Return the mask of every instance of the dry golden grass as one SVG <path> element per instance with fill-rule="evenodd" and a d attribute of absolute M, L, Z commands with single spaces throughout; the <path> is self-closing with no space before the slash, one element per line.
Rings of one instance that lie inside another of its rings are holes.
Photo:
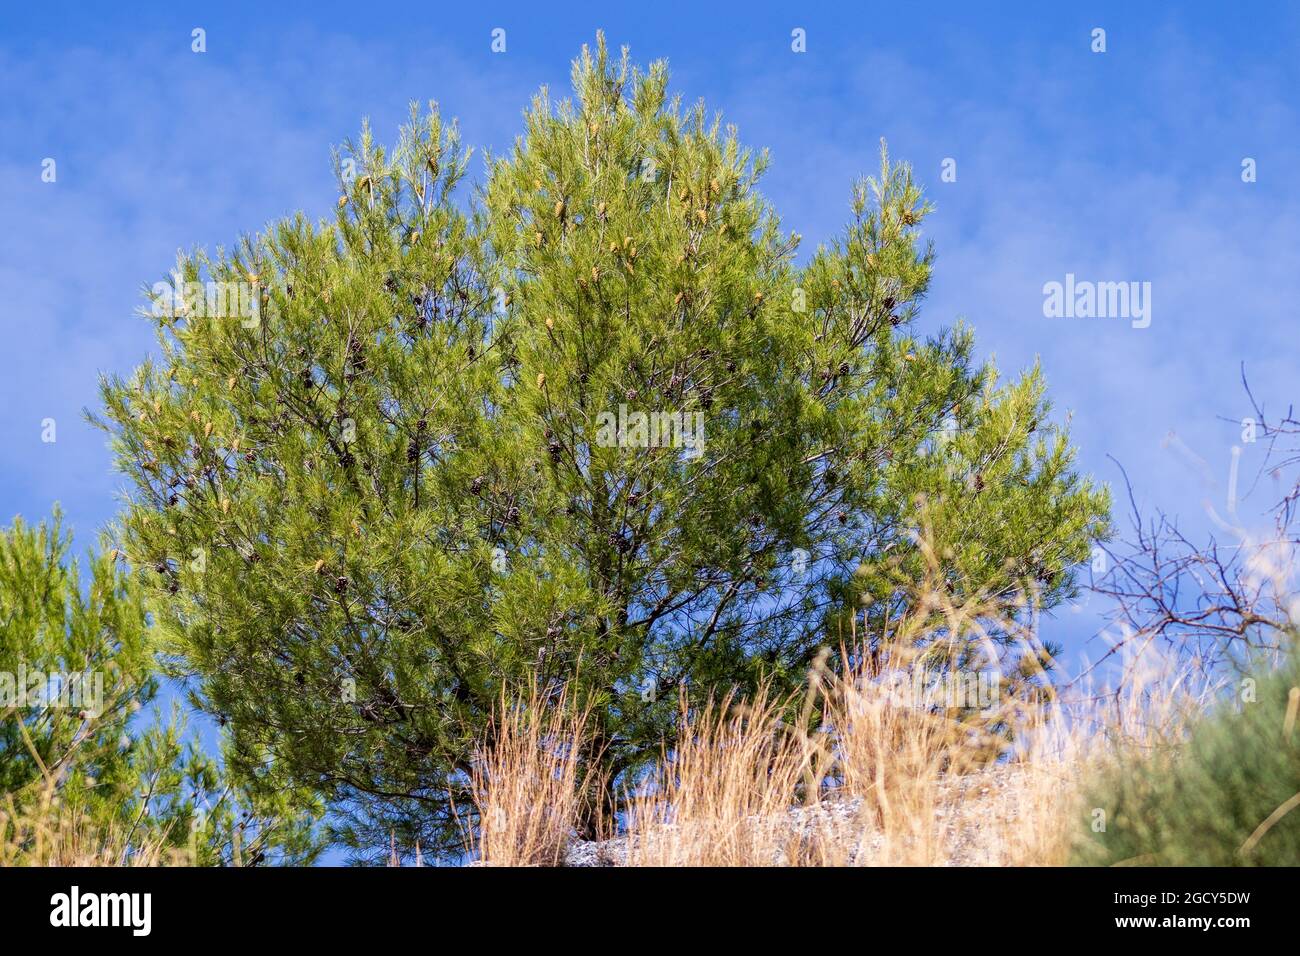
<path fill-rule="evenodd" d="M 665 754 L 656 773 L 630 798 L 628 812 L 628 859 L 633 865 L 674 866 L 771 865 L 780 853 L 792 851 L 791 840 L 780 825 L 805 779 L 813 756 L 807 749 L 807 741 L 780 718 L 787 702 L 774 700 L 763 691 L 744 704 L 730 698 L 710 703 L 694 717 L 683 707 L 681 719 L 686 729 L 671 754 Z"/>
<path fill-rule="evenodd" d="M 936 827 L 936 810 L 954 804 L 954 784 L 987 760 L 988 746 L 971 728 L 907 705 L 885 682 L 863 679 L 861 668 L 849 668 L 836 675 L 814 675 L 813 684 L 820 694 L 822 722 L 818 730 L 805 731 L 807 712 L 794 724 L 782 719 L 790 704 L 761 693 L 745 704 L 727 700 L 682 718 L 690 729 L 629 801 L 627 864 L 650 866 L 750 866 L 935 865 L 949 861 L 954 851 Z M 1063 806 L 1056 796 L 1044 797 L 1066 777 L 1034 764 L 1035 773 L 1018 772 L 999 797 L 1018 801 L 1016 813 L 992 814 L 966 828 L 1000 849 L 999 862 L 1028 862 L 1044 855 L 1042 834 L 1062 831 L 1054 822 L 1024 833 L 1025 810 Z M 975 856 L 987 848 L 973 845 L 962 852 Z"/>
<path fill-rule="evenodd" d="M 992 747 L 988 728 L 1001 714 L 997 706 L 960 718 L 923 695 L 920 700 L 898 689 L 918 687 L 915 671 L 865 668 L 861 654 L 845 654 L 834 672 L 819 662 L 800 701 L 760 692 L 746 701 L 728 697 L 691 712 L 683 705 L 680 741 L 629 795 L 619 862 L 636 866 L 1064 865 L 1087 818 L 1079 786 L 1106 761 L 1173 742 L 1204 705 L 1206 689 L 1192 693 L 1192 668 L 1174 669 L 1150 653 L 1126 667 L 1121 690 L 1078 694 L 1068 703 L 1050 695 L 1029 706 L 1021 699 L 1001 705 L 1015 710 L 1016 730 L 1011 741 Z M 483 824 L 476 849 L 481 860 L 500 865 L 562 865 L 585 789 L 577 756 L 586 715 L 537 704 L 526 707 L 506 710 L 495 747 L 484 760 L 475 781 Z M 814 706 L 821 725 L 809 730 Z"/>
<path fill-rule="evenodd" d="M 811 732 L 783 721 L 786 703 L 761 694 L 749 702 L 725 701 L 684 717 L 690 728 L 677 748 L 630 800 L 626 864 L 654 866 L 807 866 L 1064 865 L 1087 817 L 1079 786 L 1101 762 L 1178 737 L 1189 718 L 1201 709 L 1202 698 L 1187 691 L 1187 676 L 1149 665 L 1131 669 L 1122 692 L 1078 697 L 1070 706 L 1051 698 L 1028 709 L 1018 701 L 1019 729 L 1005 748 L 991 748 L 986 728 L 996 712 L 955 719 L 928 701 L 901 700 L 896 688 L 912 674 L 864 673 L 860 666 L 813 674 L 811 686 L 821 697 L 822 726 Z"/>
<path fill-rule="evenodd" d="M 471 851 L 482 864 L 503 866 L 560 866 L 592 782 L 585 775 L 580 750 L 589 716 L 588 710 L 572 707 L 566 695 L 547 701 L 535 689 L 527 701 L 513 702 L 504 697 L 473 768 L 471 787 L 478 818 Z"/>

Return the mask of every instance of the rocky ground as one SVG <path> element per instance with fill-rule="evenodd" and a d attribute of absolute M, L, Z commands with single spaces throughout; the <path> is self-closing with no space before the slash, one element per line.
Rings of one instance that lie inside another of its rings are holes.
<path fill-rule="evenodd" d="M 955 866 L 998 865 L 995 848 L 999 841 L 987 839 L 990 834 L 1006 827 L 1024 807 L 1026 779 L 1024 773 L 1004 766 L 959 776 L 939 783 L 933 810 L 933 831 L 901 838 L 908 845 L 888 847 L 878 824 L 879 817 L 856 799 L 828 799 L 815 806 L 792 808 L 783 820 L 772 821 L 781 830 L 770 842 L 777 847 L 793 846 L 814 838 L 833 840 L 844 862 L 854 865 L 892 864 L 900 861 L 919 862 L 919 856 L 932 860 L 936 865 Z M 602 841 L 578 841 L 568 848 L 566 864 L 575 867 L 618 866 L 626 864 L 627 844 L 625 837 Z M 775 849 L 772 864 L 785 865 L 784 850 Z M 933 851 L 916 846 L 928 842 Z"/>

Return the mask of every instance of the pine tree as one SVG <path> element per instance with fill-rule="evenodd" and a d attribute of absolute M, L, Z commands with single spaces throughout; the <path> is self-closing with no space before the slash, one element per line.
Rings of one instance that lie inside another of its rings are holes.
<path fill-rule="evenodd" d="M 169 720 L 150 712 L 159 691 L 143 588 L 119 566 L 121 555 L 112 549 L 89 555 L 90 580 L 84 584 L 57 512 L 53 522 L 33 528 L 19 520 L 0 532 L 0 782 L 0 859 L 9 864 L 27 862 L 51 833 L 75 831 L 88 848 L 111 842 L 125 864 L 141 851 L 174 848 L 188 864 L 307 862 L 320 852 L 310 816 L 302 813 L 312 798 L 250 780 L 232 783 L 214 755 L 202 751 L 174 704 Z"/>
<path fill-rule="evenodd" d="M 341 836 L 361 851 L 387 847 L 391 831 L 433 850 L 455 848 L 471 757 L 503 688 L 536 682 L 596 706 L 588 757 L 611 781 L 626 780 L 672 735 L 678 695 L 799 678 L 846 608 L 882 579 L 872 560 L 907 558 L 923 506 L 946 557 L 970 586 L 1011 596 L 1032 590 L 1046 607 L 1072 592 L 1073 568 L 1104 528 L 1105 496 L 1073 472 L 1067 436 L 1051 423 L 1037 372 L 1007 387 L 971 358 L 972 336 L 959 328 L 923 341 L 912 331 L 933 259 L 918 230 L 929 209 L 907 168 L 882 157 L 880 177 L 856 188 L 853 222 L 840 241 L 797 266 L 798 236 L 786 233 L 755 187 L 767 164 L 703 109 L 669 97 L 663 63 L 643 73 L 609 55 L 602 40 L 574 63 L 572 101 L 536 97 L 514 150 L 489 162 L 484 185 L 468 206 L 454 198 L 470 158 L 436 108 L 416 111 L 391 156 L 364 134 L 335 157 L 341 190 L 334 221 L 314 226 L 298 215 L 218 256 L 185 255 L 176 269 L 191 295 L 154 297 L 162 356 L 128 379 L 105 380 L 103 422 L 137 491 L 123 516 L 124 550 L 148 568 L 177 671 L 197 678 L 203 706 L 229 725 L 238 766 L 250 773 L 268 759 L 291 780 L 318 788 L 342 815 Z M 198 284 L 256 290 L 243 317 L 213 317 Z"/>

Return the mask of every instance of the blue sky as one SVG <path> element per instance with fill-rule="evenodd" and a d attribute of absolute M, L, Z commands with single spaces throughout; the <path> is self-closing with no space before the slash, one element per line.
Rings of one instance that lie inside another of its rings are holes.
<path fill-rule="evenodd" d="M 7 362 L 0 380 L 0 516 L 37 520 L 60 501 L 84 546 L 113 512 L 119 487 L 102 436 L 83 422 L 100 371 L 128 372 L 153 346 L 149 323 L 136 317 L 141 287 L 164 278 L 180 246 L 214 248 L 296 209 L 327 217 L 336 194 L 328 152 L 369 117 L 379 138 L 391 142 L 411 100 L 435 99 L 460 119 L 466 142 L 499 151 L 511 144 L 530 96 L 541 85 L 567 90 L 569 61 L 599 28 L 640 62 L 668 58 L 677 90 L 722 111 L 748 144 L 770 147 L 774 162 L 762 188 L 810 250 L 842 228 L 853 178 L 875 171 L 879 137 L 914 167 L 938 208 L 926 225 L 939 253 L 923 330 L 963 319 L 975 327 L 979 350 L 1011 374 L 1040 358 L 1059 414 L 1070 411 L 1083 467 L 1108 482 L 1120 479 L 1110 455 L 1127 467 L 1141 502 L 1163 506 L 1192 529 L 1209 529 L 1202 502 L 1221 499 L 1239 426 L 1222 420 L 1248 414 L 1238 377 L 1244 361 L 1257 395 L 1276 408 L 1296 398 L 1295 304 L 1300 298 L 1300 237 L 1297 7 L 1287 5 L 1179 4 L 874 4 L 644 4 L 543 5 L 329 3 L 223 4 L 9 4 L 0 14 L 0 298 Z M 1045 318 L 1042 286 L 1069 273 L 1086 280 L 1151 282 L 1151 327 L 1137 330 L 1124 320 Z M 1059 634 L 1077 648 L 1095 622 L 1091 610 L 1058 620 Z M 1171 431 L 1208 464 L 1201 472 L 1166 445 Z M 206 30 L 207 53 L 191 53 L 191 29 Z M 506 53 L 490 51 L 492 29 L 506 30 Z M 794 28 L 806 29 L 807 53 L 790 50 Z M 57 161 L 57 182 L 41 182 L 43 159 Z M 57 442 L 41 442 L 44 418 L 57 421 Z M 1095 27 L 1106 29 L 1106 53 L 1090 50 Z M 1257 182 L 1241 181 L 1245 157 L 1257 161 Z M 956 182 L 939 180 L 945 158 L 956 159 Z"/>

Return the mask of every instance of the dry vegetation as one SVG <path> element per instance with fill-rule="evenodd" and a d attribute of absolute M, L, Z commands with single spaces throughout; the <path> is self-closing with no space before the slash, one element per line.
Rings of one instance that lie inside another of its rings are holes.
<path fill-rule="evenodd" d="M 628 796 L 624 831 L 600 846 L 601 862 L 641 866 L 1064 865 L 1076 834 L 1088 824 L 1079 787 L 1099 763 L 1122 752 L 1149 748 L 1157 739 L 1174 738 L 1197 703 L 1177 676 L 1149 665 L 1134 668 L 1122 694 L 1098 694 L 1069 706 L 1054 700 L 1028 716 L 1002 760 L 990 762 L 988 744 L 967 722 L 953 721 L 902 701 L 884 679 L 864 680 L 860 667 L 812 678 L 825 707 L 823 725 L 809 733 L 788 718 L 791 702 L 760 693 L 748 702 L 727 698 L 680 717 L 688 728 L 676 748 Z M 485 833 L 474 847 L 478 860 L 495 865 L 555 865 L 565 860 L 582 788 L 573 759 L 583 722 L 547 708 L 537 717 L 516 716 L 502 726 L 508 738 L 497 743 L 496 775 L 477 776 Z M 502 779 L 507 786 L 493 790 L 490 779 Z"/>
<path fill-rule="evenodd" d="M 933 592 L 920 606 L 932 631 L 923 635 L 906 623 L 886 651 L 858 640 L 835 659 L 819 658 L 799 696 L 783 698 L 763 690 L 745 700 L 729 695 L 697 708 L 681 707 L 678 740 L 653 770 L 628 787 L 619 829 L 597 844 L 585 844 L 585 863 L 649 866 L 1064 865 L 1089 821 L 1081 787 L 1107 763 L 1181 738 L 1190 718 L 1202 711 L 1209 688 L 1192 692 L 1192 668 L 1160 655 L 1150 641 L 1141 654 L 1128 645 L 1119 690 L 1060 692 L 1023 665 L 1047 659 L 1039 642 L 1014 616 L 992 620 L 987 603 L 943 601 Z M 479 862 L 494 865 L 554 865 L 573 861 L 575 821 L 585 787 L 578 761 L 586 715 L 534 698 L 526 705 L 507 709 L 473 782 L 482 823 L 469 850 Z M 1018 674 L 1002 681 L 989 706 L 972 707 L 945 695 L 943 681 L 953 670 L 934 667 L 937 631 L 945 642 L 987 643 L 994 631 L 1011 637 Z"/>
<path fill-rule="evenodd" d="M 581 766 L 579 746 L 583 740 L 589 712 L 572 708 L 565 694 L 550 700 L 536 691 L 528 701 L 515 704 L 504 698 L 489 733 L 491 745 L 483 748 L 473 768 L 472 780 L 478 824 L 474 829 L 472 852 L 477 859 L 497 865 L 562 865 L 584 797 L 590 788 Z"/>

